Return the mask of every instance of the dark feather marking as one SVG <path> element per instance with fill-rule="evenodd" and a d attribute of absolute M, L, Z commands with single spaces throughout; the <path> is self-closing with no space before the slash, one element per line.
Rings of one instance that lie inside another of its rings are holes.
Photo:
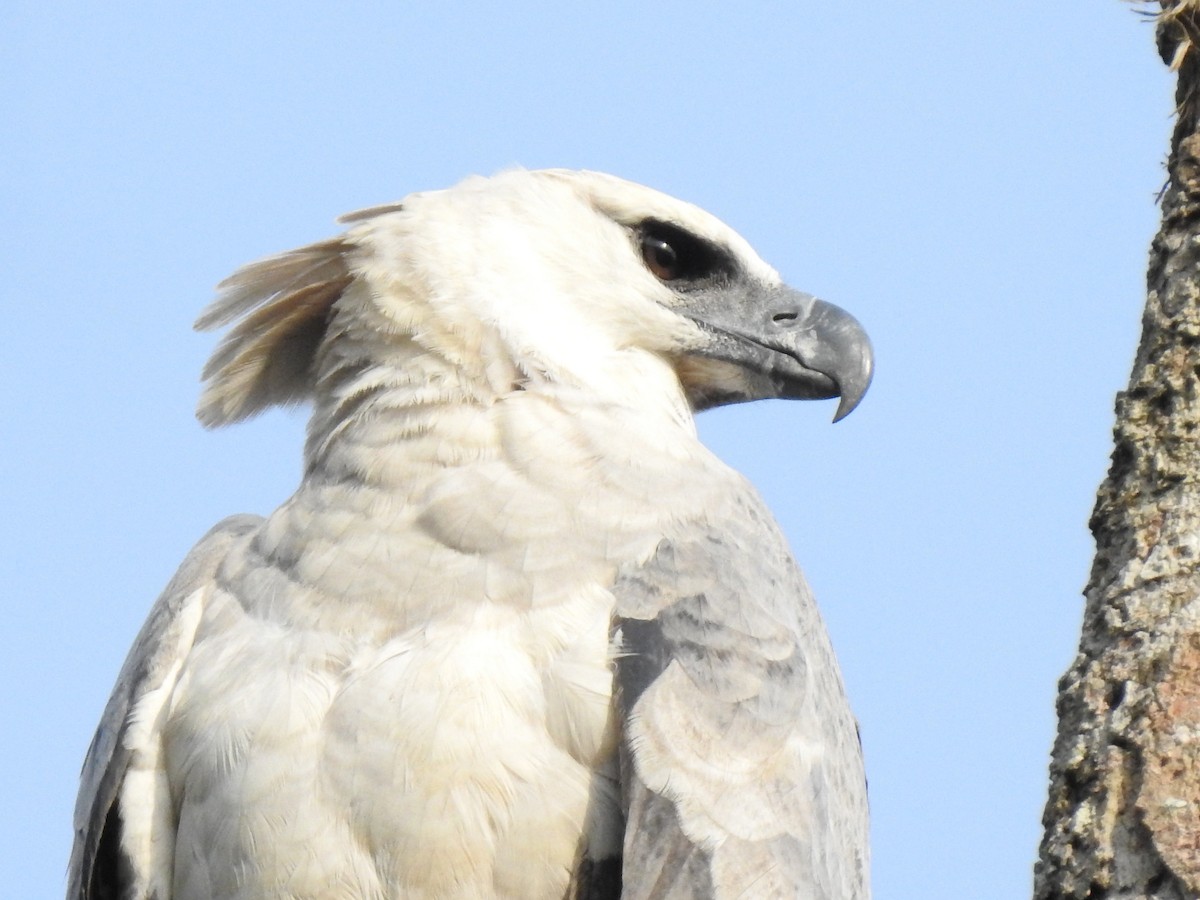
<path fill-rule="evenodd" d="M 578 865 L 571 887 L 568 892 L 567 900 L 622 900 L 621 880 L 621 857 L 612 857 L 599 860 L 592 860 L 585 857 Z"/>

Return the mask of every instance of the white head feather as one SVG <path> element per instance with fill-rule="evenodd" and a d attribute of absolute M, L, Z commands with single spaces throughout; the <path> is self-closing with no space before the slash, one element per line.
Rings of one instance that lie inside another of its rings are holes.
<path fill-rule="evenodd" d="M 351 230 L 336 238 L 250 264 L 222 283 L 219 299 L 198 319 L 197 328 L 209 329 L 237 321 L 204 369 L 206 384 L 197 415 L 209 427 L 244 419 L 273 404 L 304 401 L 337 373 L 385 364 L 400 367 L 430 353 L 450 364 L 462 385 L 478 396 L 502 393 L 539 381 L 572 384 L 610 395 L 637 390 L 631 379 L 672 377 L 663 358 L 698 338 L 695 323 L 670 311 L 676 296 L 642 266 L 633 227 L 647 219 L 673 224 L 728 250 L 757 281 L 772 285 L 780 280 L 740 236 L 706 211 L 642 186 L 596 172 L 512 170 L 490 178 L 473 177 L 448 190 L 412 194 L 399 203 L 345 216 Z M 428 382 L 429 370 L 414 374 Z"/>

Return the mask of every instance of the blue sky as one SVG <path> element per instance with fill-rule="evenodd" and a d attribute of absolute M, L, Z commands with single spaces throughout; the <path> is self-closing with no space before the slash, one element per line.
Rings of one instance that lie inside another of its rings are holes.
<path fill-rule="evenodd" d="M 781 521 L 825 611 L 863 732 L 870 778 L 876 896 L 933 900 L 1025 897 L 1039 834 L 1057 678 L 1073 656 L 1092 544 L 1085 525 L 1109 456 L 1113 393 L 1125 383 L 1138 333 L 1145 262 L 1170 125 L 1172 81 L 1154 54 L 1152 26 L 1119 0 L 981 0 L 958 3 L 878 3 L 338 4 L 8 3 L 0 14 L 0 262 L 4 293 L 0 557 L 5 615 L 0 693 L 4 722 L 0 872 L 11 897 L 61 897 L 77 770 L 118 668 L 148 607 L 194 541 L 225 514 L 270 511 L 297 483 L 303 415 L 274 412 L 243 426 L 207 433 L 193 419 L 199 370 L 215 339 L 189 329 L 216 282 L 243 262 L 333 233 L 336 214 L 513 165 L 599 168 L 702 204 L 740 230 L 790 282 L 850 309 L 873 335 L 877 380 L 860 409 L 831 427 L 832 403 L 765 403 L 704 414 L 700 430 L 713 449 L 757 483 Z"/>

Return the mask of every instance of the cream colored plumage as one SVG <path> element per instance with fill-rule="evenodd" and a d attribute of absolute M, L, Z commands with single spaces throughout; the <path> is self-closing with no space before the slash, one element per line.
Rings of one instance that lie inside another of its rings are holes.
<path fill-rule="evenodd" d="M 870 378 L 869 344 L 844 312 L 788 290 L 742 239 L 703 210 L 599 173 L 511 171 L 352 216 L 344 236 L 248 266 L 229 279 L 198 327 L 233 326 L 209 362 L 199 416 L 209 426 L 240 420 L 271 404 L 313 401 L 302 485 L 274 514 L 226 520 L 200 542 L 157 604 L 130 655 L 84 766 L 68 897 L 199 898 L 564 898 L 635 897 L 867 898 L 865 796 L 858 745 L 833 656 L 808 591 L 758 495 L 696 440 L 692 409 L 761 396 L 843 396 L 842 415 L 858 401 Z"/>

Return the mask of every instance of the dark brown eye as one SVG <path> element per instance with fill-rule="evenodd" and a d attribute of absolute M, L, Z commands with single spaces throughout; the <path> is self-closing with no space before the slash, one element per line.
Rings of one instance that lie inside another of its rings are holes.
<path fill-rule="evenodd" d="M 730 281 L 737 275 L 737 265 L 729 250 L 697 236 L 674 224 L 651 219 L 640 222 L 636 232 L 637 245 L 647 269 L 660 280 L 669 284 L 674 291 L 685 291 L 697 287 L 700 283 L 723 278 Z"/>
<path fill-rule="evenodd" d="M 660 238 L 646 233 L 641 240 L 641 246 L 642 258 L 650 272 L 663 281 L 672 281 L 681 275 L 678 255 L 675 249 L 666 241 Z"/>

